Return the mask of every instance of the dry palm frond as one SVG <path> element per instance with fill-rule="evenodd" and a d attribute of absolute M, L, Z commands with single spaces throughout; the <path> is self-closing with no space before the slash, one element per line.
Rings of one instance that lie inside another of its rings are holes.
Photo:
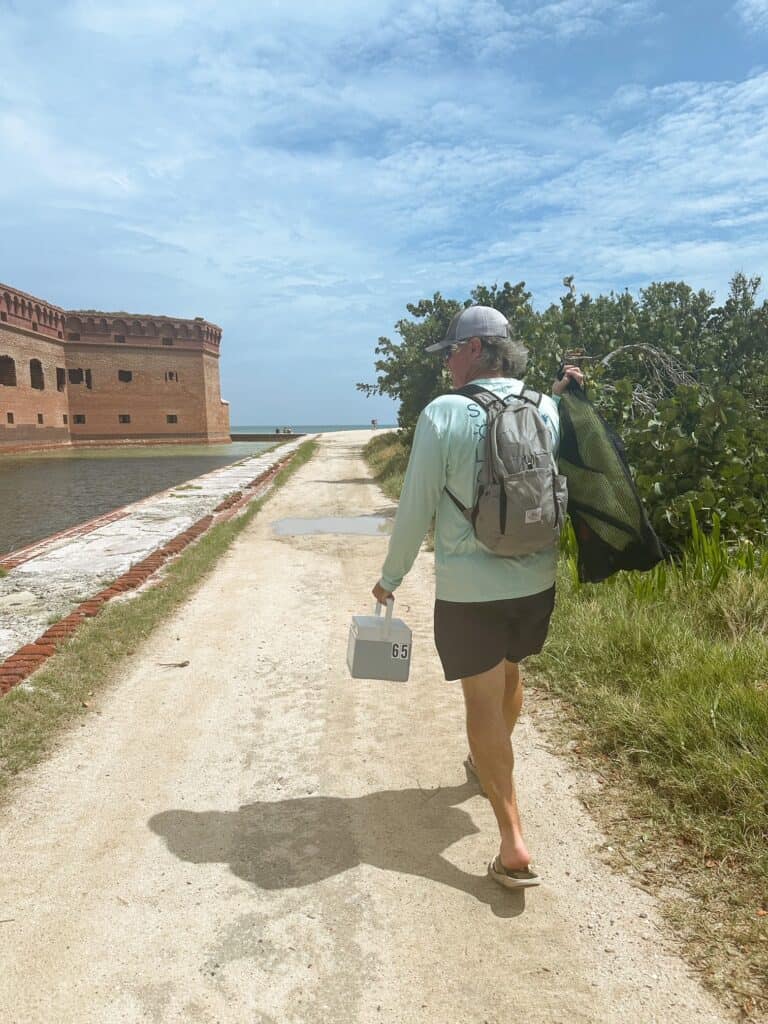
<path fill-rule="evenodd" d="M 643 381 L 634 382 L 632 394 L 632 414 L 647 415 L 655 413 L 661 401 L 671 397 L 680 386 L 695 387 L 703 386 L 677 360 L 653 346 L 646 344 L 632 344 L 617 348 L 601 359 L 598 364 L 607 368 L 617 356 L 623 355 L 636 358 L 641 361 L 645 372 Z M 606 383 L 605 390 L 615 390 L 610 383 Z"/>

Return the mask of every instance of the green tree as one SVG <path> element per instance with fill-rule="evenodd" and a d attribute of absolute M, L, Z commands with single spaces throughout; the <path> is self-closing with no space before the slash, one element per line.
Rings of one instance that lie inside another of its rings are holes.
<path fill-rule="evenodd" d="M 438 355 L 424 352 L 426 347 L 444 337 L 451 319 L 460 309 L 474 303 L 496 307 L 505 315 L 518 335 L 523 339 L 535 334 L 536 315 L 530 302 L 531 296 L 522 281 L 514 285 L 506 281 L 501 287 L 478 285 L 464 303 L 442 297 L 440 293 L 405 307 L 414 319 L 401 319 L 395 326 L 400 342 L 381 336 L 374 351 L 377 357 L 374 366 L 377 375 L 375 384 L 358 383 L 357 389 L 369 395 L 376 394 L 389 396 L 399 402 L 398 419 L 406 444 L 410 445 L 419 413 L 434 398 L 451 389 L 451 381 Z"/>
<path fill-rule="evenodd" d="M 453 313 L 472 302 L 493 306 L 503 312 L 529 350 L 528 385 L 548 392 L 554 373 L 566 352 L 584 349 L 590 397 L 622 438 L 641 493 L 657 531 L 672 547 L 683 544 L 689 529 L 688 507 L 692 504 L 705 530 L 718 514 L 726 535 L 768 541 L 768 301 L 758 305 L 759 278 L 736 274 L 723 305 L 715 308 L 713 295 L 680 281 L 656 282 L 641 290 L 637 299 L 627 292 L 578 296 L 572 276 L 564 279 L 565 292 L 558 302 L 537 313 L 524 284 L 478 285 L 464 304 L 443 298 L 439 293 L 406 308 L 413 319 L 403 319 L 395 326 L 401 341 L 380 338 L 376 350 L 376 384 L 357 386 L 365 392 L 385 394 L 400 402 L 398 418 L 406 444 L 410 444 L 418 415 L 426 404 L 451 386 L 437 356 L 425 354 L 424 347 L 443 337 Z"/>
<path fill-rule="evenodd" d="M 389 396 L 399 402 L 398 424 L 402 430 L 405 443 L 410 446 L 418 417 L 421 411 L 431 400 L 449 389 L 450 384 L 438 356 L 425 352 L 426 347 L 444 337 L 451 319 L 461 306 L 457 301 L 444 299 L 440 293 L 435 293 L 432 299 L 423 299 L 418 303 L 406 305 L 407 310 L 415 320 L 403 318 L 396 323 L 395 328 L 401 339 L 398 343 L 385 336 L 379 337 L 375 350 L 377 358 L 374 365 L 377 376 L 375 384 L 357 383 L 356 388 L 368 395 L 377 394 Z"/>

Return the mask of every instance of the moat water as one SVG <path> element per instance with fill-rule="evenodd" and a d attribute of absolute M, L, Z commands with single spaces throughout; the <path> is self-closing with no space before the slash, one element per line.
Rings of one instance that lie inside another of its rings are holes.
<path fill-rule="evenodd" d="M 268 449 L 272 445 L 255 442 L 234 442 L 227 445 L 199 446 L 162 446 L 137 449 L 100 449 L 74 452 L 66 451 L 19 455 L 0 455 L 0 555 L 7 553 L 146 497 Z"/>

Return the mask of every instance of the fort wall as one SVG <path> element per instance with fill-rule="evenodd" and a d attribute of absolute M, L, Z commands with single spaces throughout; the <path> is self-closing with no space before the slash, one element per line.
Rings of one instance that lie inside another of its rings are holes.
<path fill-rule="evenodd" d="M 208 418 L 207 427 L 209 434 L 213 437 L 228 439 L 230 434 L 229 407 L 227 403 L 221 399 L 220 382 L 217 359 L 209 353 L 203 353 L 203 371 L 205 395 L 205 406 Z"/>
<path fill-rule="evenodd" d="M 228 404 L 221 400 L 219 370 L 220 327 L 198 318 L 192 320 L 87 311 L 67 311 L 0 284 L 0 450 L 57 445 L 105 443 L 213 443 L 230 441 Z"/>

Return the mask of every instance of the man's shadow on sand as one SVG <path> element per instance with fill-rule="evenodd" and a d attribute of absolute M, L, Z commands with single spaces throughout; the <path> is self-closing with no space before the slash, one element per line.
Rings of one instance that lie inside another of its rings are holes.
<path fill-rule="evenodd" d="M 254 886 L 269 890 L 305 887 L 365 863 L 389 871 L 404 873 L 432 880 L 470 894 L 500 917 L 515 917 L 524 910 L 524 893 L 501 890 L 487 875 L 468 874 L 443 857 L 442 852 L 462 838 L 480 832 L 467 812 L 457 806 L 478 792 L 475 780 L 460 785 L 426 790 L 421 788 L 375 792 L 354 799 L 320 796 L 250 803 L 235 811 L 209 811 L 169 810 L 151 817 L 149 825 L 177 858 L 190 863 L 227 863 L 234 874 Z M 498 840 L 489 836 L 489 859 Z"/>

